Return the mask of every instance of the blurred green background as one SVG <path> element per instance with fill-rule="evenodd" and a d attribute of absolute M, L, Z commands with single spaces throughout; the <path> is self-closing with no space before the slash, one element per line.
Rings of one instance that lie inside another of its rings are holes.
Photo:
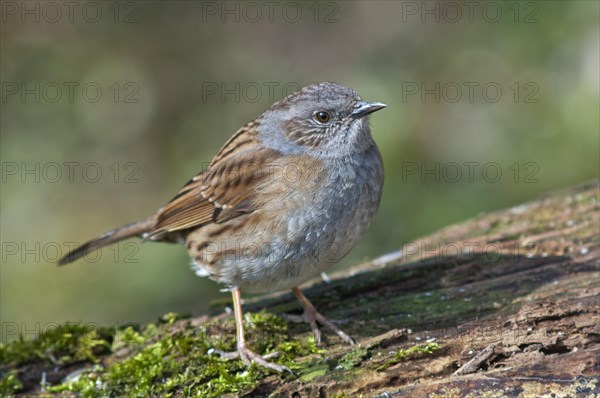
<path fill-rule="evenodd" d="M 505 2 L 478 3 L 474 9 L 464 3 L 354 1 L 350 2 L 299 2 L 207 3 L 194 1 L 150 2 L 82 2 L 72 10 L 58 1 L 60 15 L 44 2 L 3 2 L 1 32 L 1 157 L 2 161 L 1 220 L 2 259 L 0 288 L 2 340 L 13 337 L 15 328 L 30 335 L 57 322 L 77 321 L 103 324 L 150 321 L 169 311 L 197 314 L 205 312 L 211 299 L 227 296 L 216 283 L 193 276 L 185 249 L 173 244 L 125 244 L 103 252 L 97 261 L 83 261 L 59 268 L 52 263 L 74 242 L 82 242 L 110 228 L 145 217 L 167 202 L 211 157 L 236 129 L 297 87 L 320 81 L 337 81 L 356 89 L 364 99 L 386 102 L 390 107 L 372 117 L 373 134 L 381 149 L 386 169 L 386 184 L 380 212 L 364 239 L 337 269 L 387 253 L 420 236 L 484 212 L 516 205 L 546 192 L 599 177 L 599 3 L 587 1 Z"/>

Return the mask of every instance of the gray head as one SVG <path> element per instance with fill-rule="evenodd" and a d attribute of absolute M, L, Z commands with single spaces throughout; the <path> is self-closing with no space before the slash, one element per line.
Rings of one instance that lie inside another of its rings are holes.
<path fill-rule="evenodd" d="M 308 151 L 320 153 L 324 156 L 333 156 L 345 154 L 354 150 L 361 150 L 372 144 L 372 140 L 367 119 L 369 114 L 387 106 L 378 102 L 364 102 L 355 91 L 341 84 L 329 82 L 324 82 L 308 86 L 294 93 L 273 105 L 259 117 L 261 128 L 266 134 L 261 137 L 266 146 L 299 153 Z"/>

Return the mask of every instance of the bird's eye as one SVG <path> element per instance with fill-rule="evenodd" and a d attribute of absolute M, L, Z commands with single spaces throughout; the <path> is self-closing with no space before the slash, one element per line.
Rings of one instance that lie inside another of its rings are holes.
<path fill-rule="evenodd" d="M 323 111 L 319 111 L 314 114 L 314 119 L 320 123 L 327 123 L 331 118 L 331 117 L 330 113 Z"/>

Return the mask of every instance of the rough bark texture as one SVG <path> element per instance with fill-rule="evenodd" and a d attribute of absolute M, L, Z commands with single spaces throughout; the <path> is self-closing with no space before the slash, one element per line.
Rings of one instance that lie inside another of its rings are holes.
<path fill-rule="evenodd" d="M 293 376 L 266 375 L 257 386 L 239 393 L 244 396 L 325 397 L 379 396 L 384 397 L 596 397 L 600 392 L 600 301 L 600 238 L 599 185 L 594 183 L 551 194 L 514 208 L 482 215 L 403 246 L 403 251 L 387 255 L 334 276 L 331 283 L 319 283 L 303 291 L 322 313 L 331 318 L 340 320 L 342 328 L 356 339 L 358 345 L 348 346 L 324 330 L 324 353 L 306 361 L 307 367 Z M 246 304 L 245 311 L 258 311 L 264 308 L 270 313 L 300 313 L 300 308 L 290 293 L 262 298 Z M 309 334 L 307 324 L 289 324 L 290 335 Z M 178 321 L 171 327 L 175 330 L 204 322 L 206 318 Z M 119 360 L 119 352 L 108 354 L 103 363 Z M 215 311 L 222 311 L 223 305 L 215 304 Z"/>
<path fill-rule="evenodd" d="M 308 382 L 298 380 L 283 384 L 273 381 L 270 385 L 277 395 L 301 397 L 345 396 L 480 397 L 594 397 L 600 394 L 600 240 L 599 185 L 595 182 L 569 190 L 550 194 L 539 199 L 511 209 L 482 215 L 464 223 L 452 226 L 404 247 L 404 251 L 356 267 L 329 285 L 320 285 L 305 291 L 318 308 L 331 317 L 350 320 L 346 328 L 366 350 L 354 367 L 348 370 L 335 369 Z M 382 367 L 389 359 L 390 353 L 433 338 L 440 346 L 432 354 Z M 278 300 L 271 303 L 270 311 L 282 310 L 287 303 Z M 255 308 L 266 304 L 260 301 Z"/>

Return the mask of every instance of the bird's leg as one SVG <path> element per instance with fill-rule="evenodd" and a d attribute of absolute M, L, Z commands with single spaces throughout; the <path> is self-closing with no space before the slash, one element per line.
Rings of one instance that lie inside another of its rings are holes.
<path fill-rule="evenodd" d="M 241 294 L 239 288 L 234 288 L 232 292 L 236 329 L 237 351 L 231 352 L 225 352 L 218 350 L 213 350 L 224 359 L 234 359 L 239 357 L 249 367 L 251 366 L 251 362 L 254 362 L 260 366 L 280 372 L 287 371 L 291 373 L 291 370 L 285 366 L 269 362 L 266 360 L 277 356 L 280 353 L 276 352 L 264 356 L 260 356 L 252 351 L 246 346 L 246 342 L 244 334 L 244 329 L 241 302 Z"/>
<path fill-rule="evenodd" d="M 292 291 L 302 306 L 304 310 L 302 317 L 310 326 L 315 336 L 317 343 L 320 343 L 321 339 L 321 333 L 317 324 L 317 322 L 324 326 L 335 333 L 347 343 L 352 345 L 354 342 L 351 337 L 344 332 L 333 323 L 325 318 L 322 314 L 318 312 L 314 306 L 297 286 Z"/>

